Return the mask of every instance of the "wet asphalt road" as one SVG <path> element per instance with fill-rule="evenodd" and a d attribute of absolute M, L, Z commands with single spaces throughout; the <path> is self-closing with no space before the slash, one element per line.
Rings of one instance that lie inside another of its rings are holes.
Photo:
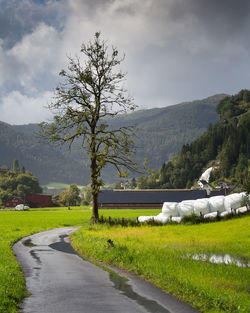
<path fill-rule="evenodd" d="M 122 271 L 118 269 L 114 269 L 115 273 L 111 273 L 100 268 L 84 260 L 75 253 L 69 242 L 68 236 L 77 229 L 72 227 L 70 228 L 61 228 L 43 232 L 24 238 L 14 245 L 13 249 L 23 269 L 26 279 L 27 288 L 31 296 L 25 299 L 21 308 L 23 313 L 133 313 L 197 313 L 198 311 L 179 301 L 174 297 L 165 293 L 158 288 L 147 282 L 128 273 Z"/>

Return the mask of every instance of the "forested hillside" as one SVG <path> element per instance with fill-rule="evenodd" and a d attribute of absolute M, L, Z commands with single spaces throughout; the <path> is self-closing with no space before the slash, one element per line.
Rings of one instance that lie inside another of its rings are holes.
<path fill-rule="evenodd" d="M 88 183 L 88 177 L 83 175 L 83 162 L 77 160 L 73 160 L 70 155 L 66 154 L 64 155 L 62 151 L 51 146 L 42 141 L 42 139 L 37 136 L 33 130 L 29 133 L 25 133 L 16 129 L 13 126 L 0 122 L 0 165 L 6 165 L 11 168 L 13 159 L 18 159 L 21 165 L 30 170 L 38 178 L 40 183 L 46 183 L 51 181 L 55 181 L 68 183 L 75 182 L 81 184 Z"/>
<path fill-rule="evenodd" d="M 179 154 L 169 162 L 163 164 L 160 170 L 147 177 L 141 177 L 138 179 L 140 188 L 189 188 L 197 181 L 205 167 L 213 165 L 217 168 L 212 171 L 210 180 L 222 179 L 226 178 L 238 184 L 242 184 L 249 178 L 250 160 L 250 91 L 246 90 L 242 90 L 238 94 L 224 99 L 218 104 L 217 109 L 220 119 L 218 123 L 209 126 L 206 132 L 197 139 L 192 144 L 185 144 Z"/>
<path fill-rule="evenodd" d="M 135 125 L 137 126 L 137 134 L 135 138 L 135 144 L 137 148 L 137 159 L 142 160 L 148 157 L 148 164 L 149 168 L 158 169 L 164 161 L 168 161 L 180 151 L 183 144 L 190 143 L 204 132 L 207 128 L 209 124 L 215 124 L 219 119 L 219 118 L 216 112 L 216 107 L 219 101 L 225 98 L 226 94 L 220 94 L 205 99 L 182 103 L 177 105 L 170 106 L 163 108 L 138 111 L 125 117 L 122 116 L 111 122 Z"/>
<path fill-rule="evenodd" d="M 189 143 L 202 134 L 210 123 L 215 124 L 218 120 L 218 115 L 216 112 L 216 104 L 227 95 L 217 95 L 201 100 L 183 103 L 163 108 L 137 111 L 131 114 L 117 117 L 110 122 L 112 128 L 118 125 L 137 125 L 136 137 L 134 138 L 137 149 L 136 159 L 143 163 L 144 158 L 148 158 L 148 166 L 155 169 L 159 168 L 163 162 L 168 160 L 179 152 L 183 144 Z M 18 159 L 20 163 L 30 170 L 35 176 L 39 178 L 40 183 L 56 182 L 69 183 L 88 184 L 89 180 L 89 171 L 84 165 L 84 151 L 80 151 L 80 144 L 74 147 L 69 154 L 66 147 L 62 150 L 48 145 L 35 135 L 39 128 L 37 124 L 21 125 L 10 125 L 0 122 L 0 165 L 6 164 L 10 167 L 13 159 Z M 113 171 L 111 175 L 111 169 L 106 169 L 103 174 L 103 178 L 105 182 L 114 182 L 116 177 Z"/>

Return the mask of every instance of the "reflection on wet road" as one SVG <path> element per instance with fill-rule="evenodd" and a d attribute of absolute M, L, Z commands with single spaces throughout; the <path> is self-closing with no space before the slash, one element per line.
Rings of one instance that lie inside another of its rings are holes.
<path fill-rule="evenodd" d="M 50 248 L 66 253 L 76 254 L 75 250 L 74 250 L 69 242 L 65 242 L 64 238 L 68 238 L 68 236 L 66 235 L 62 235 L 58 237 L 60 238 L 60 240 L 59 242 L 53 243 L 49 245 Z"/>
<path fill-rule="evenodd" d="M 162 313 L 170 313 L 170 311 L 166 309 L 155 301 L 142 296 L 134 291 L 132 287 L 128 284 L 127 283 L 127 279 L 125 279 L 117 274 L 111 271 L 110 276 L 110 280 L 114 283 L 114 287 L 120 291 L 122 292 L 122 294 L 133 300 L 137 301 L 136 302 L 147 310 L 147 312 L 153 313 L 157 312 Z"/>

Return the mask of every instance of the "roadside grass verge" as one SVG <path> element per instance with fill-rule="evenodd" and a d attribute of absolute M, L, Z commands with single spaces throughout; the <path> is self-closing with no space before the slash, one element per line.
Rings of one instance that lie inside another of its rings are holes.
<path fill-rule="evenodd" d="M 81 254 L 102 262 L 114 265 L 132 272 L 152 282 L 166 291 L 173 294 L 182 300 L 189 303 L 203 312 L 211 313 L 220 312 L 250 312 L 250 269 L 245 267 L 237 267 L 236 265 L 212 264 L 208 262 L 196 261 L 189 256 L 200 254 L 213 255 L 211 254 L 223 255 L 227 254 L 245 261 L 250 261 L 250 215 L 239 218 L 215 223 L 192 225 L 168 225 L 160 227 L 154 226 L 127 227 L 104 225 L 92 225 L 79 230 L 71 236 L 74 248 Z M 105 216 L 111 215 L 111 211 L 104 211 Z"/>
<path fill-rule="evenodd" d="M 25 280 L 20 266 L 16 260 L 13 252 L 11 248 L 15 242 L 24 237 L 34 233 L 60 227 L 75 226 L 83 225 L 84 229 L 88 229 L 91 212 L 88 207 L 79 207 L 72 207 L 68 211 L 68 207 L 60 208 L 51 208 L 33 209 L 29 211 L 21 211 L 1 210 L 0 213 L 0 313 L 15 313 L 20 312 L 18 308 L 24 297 L 28 295 L 25 286 Z M 122 210 L 118 211 L 107 211 L 102 214 L 106 216 L 119 217 L 125 216 L 131 218 L 136 218 L 136 216 L 143 214 L 147 215 L 154 214 L 159 214 L 157 210 Z"/>

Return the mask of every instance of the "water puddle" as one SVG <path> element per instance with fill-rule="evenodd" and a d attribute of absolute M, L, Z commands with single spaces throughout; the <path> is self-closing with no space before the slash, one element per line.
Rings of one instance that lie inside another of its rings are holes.
<path fill-rule="evenodd" d="M 23 245 L 29 247 L 34 247 L 35 245 L 35 243 L 34 245 L 29 237 L 28 239 L 27 239 L 23 241 L 22 242 Z"/>
<path fill-rule="evenodd" d="M 32 276 L 33 280 L 37 280 L 40 276 L 40 273 L 41 267 L 33 267 L 34 270 L 33 277 Z"/>
<path fill-rule="evenodd" d="M 38 264 L 42 264 L 41 263 L 40 257 L 36 254 L 35 250 L 32 250 L 29 252 L 33 259 L 35 259 Z"/>
<path fill-rule="evenodd" d="M 232 257 L 232 256 L 228 254 L 224 255 L 220 255 L 212 254 L 211 255 L 205 254 L 193 254 L 195 255 L 188 254 L 187 257 L 190 258 L 191 258 L 196 261 L 211 262 L 209 263 L 219 264 L 232 265 L 230 264 L 240 267 L 245 267 L 250 268 L 250 261 L 238 258 Z"/>
<path fill-rule="evenodd" d="M 135 301 L 140 305 L 146 309 L 148 313 L 170 313 L 170 311 L 169 311 L 155 301 L 154 300 L 150 300 L 136 293 L 132 288 L 127 282 L 127 280 L 115 273 L 111 272 L 110 275 L 110 281 L 112 281 L 115 289 L 119 290 L 122 294 Z"/>
<path fill-rule="evenodd" d="M 60 251 L 66 253 L 72 254 L 76 254 L 75 250 L 74 250 L 69 242 L 66 242 L 64 239 L 69 236 L 67 235 L 62 235 L 58 237 L 60 237 L 60 241 L 49 245 L 49 247 L 55 250 Z"/>
<path fill-rule="evenodd" d="M 52 253 L 50 252 L 54 253 L 50 250 L 48 249 L 32 249 L 34 250 L 30 250 L 29 252 L 33 259 L 34 259 L 38 262 L 37 263 L 41 264 L 42 263 L 40 258 L 37 254 L 36 252 L 48 252 Z"/>

